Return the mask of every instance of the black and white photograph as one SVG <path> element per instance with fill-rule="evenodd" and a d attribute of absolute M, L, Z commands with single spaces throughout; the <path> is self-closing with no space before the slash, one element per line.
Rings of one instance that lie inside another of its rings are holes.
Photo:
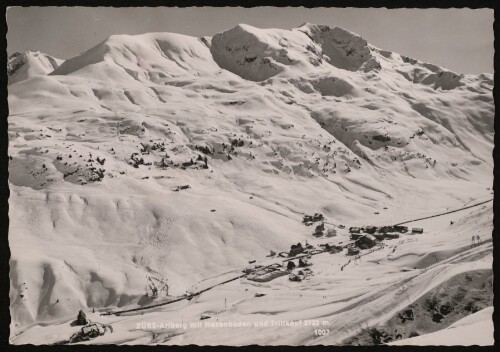
<path fill-rule="evenodd" d="M 11 345 L 90 345 L 309 346 L 313 345 L 490 346 L 494 344 L 493 304 L 494 30 L 493 8 L 454 8 L 218 7 L 101 7 L 13 6 L 6 9 L 8 133 L 8 284 Z"/>

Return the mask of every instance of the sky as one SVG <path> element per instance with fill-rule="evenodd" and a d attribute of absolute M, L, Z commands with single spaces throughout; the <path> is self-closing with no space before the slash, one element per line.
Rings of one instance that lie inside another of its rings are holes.
<path fill-rule="evenodd" d="M 7 9 L 7 50 L 9 55 L 17 51 L 38 50 L 57 58 L 66 59 L 84 52 L 113 34 L 140 34 L 150 32 L 172 32 L 195 36 L 213 35 L 243 23 L 262 28 L 279 28 L 288 29 L 297 27 L 306 22 L 340 27 L 359 34 L 371 44 L 381 48 L 445 67 L 459 73 L 472 73 L 493 72 L 494 39 L 493 28 L 494 14 L 492 9 L 396 9 L 354 8 L 293 8 L 257 7 L 253 8 L 227 7 L 220 8 L 212 7 L 171 8 L 166 7 L 146 8 L 62 7 L 12 7 Z"/>

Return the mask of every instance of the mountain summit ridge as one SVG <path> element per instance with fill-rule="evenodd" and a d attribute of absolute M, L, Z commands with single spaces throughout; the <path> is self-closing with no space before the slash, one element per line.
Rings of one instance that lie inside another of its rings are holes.
<path fill-rule="evenodd" d="M 13 84 L 27 79 L 32 77 L 49 74 L 62 64 L 65 60 L 58 59 L 39 51 L 28 50 L 23 52 L 16 52 L 10 55 L 9 56 L 7 62 L 7 72 L 9 80 L 9 84 Z"/>
<path fill-rule="evenodd" d="M 419 75 L 417 82 L 435 83 L 436 79 L 425 79 L 419 76 L 429 76 L 441 73 L 451 76 L 457 82 L 450 84 L 437 84 L 444 89 L 453 89 L 464 75 L 459 74 L 440 66 L 424 62 L 402 55 L 380 49 L 370 44 L 360 35 L 342 28 L 317 24 L 305 23 L 298 27 L 290 29 L 261 29 L 245 24 L 239 24 L 232 28 L 209 37 L 193 37 L 181 34 L 162 32 L 133 35 L 112 35 L 87 51 L 68 60 L 59 60 L 52 70 L 45 70 L 44 74 L 67 74 L 80 69 L 87 65 L 103 61 L 106 55 L 113 56 L 112 47 L 122 52 L 127 50 L 116 48 L 128 41 L 154 40 L 155 36 L 168 46 L 169 40 L 175 42 L 174 46 L 181 50 L 183 40 L 190 43 L 186 49 L 193 48 L 193 40 L 200 41 L 210 49 L 211 55 L 207 55 L 206 60 L 213 59 L 222 68 L 243 76 L 243 78 L 256 81 L 262 81 L 286 70 L 287 66 L 297 65 L 298 70 L 310 71 L 312 66 L 322 68 L 325 63 L 344 70 L 357 71 L 361 69 L 366 73 L 383 69 L 388 70 L 402 66 L 413 65 L 415 73 L 401 72 L 408 80 L 414 80 L 413 75 Z M 254 47 L 248 53 L 249 45 Z M 306 36 L 301 38 L 300 32 Z M 152 42 L 153 47 L 158 45 Z M 43 54 L 46 58 L 51 56 Z"/>

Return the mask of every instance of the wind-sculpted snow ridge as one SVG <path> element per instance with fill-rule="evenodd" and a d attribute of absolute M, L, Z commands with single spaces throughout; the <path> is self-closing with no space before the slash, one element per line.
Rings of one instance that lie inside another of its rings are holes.
<path fill-rule="evenodd" d="M 363 69 L 366 73 L 372 70 L 380 69 L 380 64 L 372 54 L 367 41 L 358 35 L 338 27 L 332 28 L 325 25 L 315 25 L 307 23 L 297 29 L 307 35 L 314 43 L 318 44 L 327 62 L 338 68 L 353 71 L 358 71 L 363 65 Z"/>
<path fill-rule="evenodd" d="M 7 69 L 9 85 L 22 81 L 35 76 L 46 75 L 50 73 L 60 66 L 64 61 L 45 54 L 38 51 L 26 51 L 22 53 L 17 52 L 9 56 L 7 63 Z"/>
<path fill-rule="evenodd" d="M 125 307 L 144 303 L 144 287 L 152 278 L 169 282 L 169 295 L 181 295 L 197 281 L 244 267 L 251 259 L 264 257 L 270 249 L 283 250 L 312 236 L 302 224 L 304 214 L 322 213 L 332 225 L 387 224 L 453 209 L 491 196 L 494 105 L 492 74 L 460 75 L 447 69 L 376 48 L 354 33 L 326 26 L 307 24 L 295 29 L 260 29 L 244 24 L 210 37 L 197 38 L 171 33 L 112 36 L 77 57 L 70 58 L 44 75 L 28 76 L 9 86 L 9 170 L 10 184 L 11 308 L 14 334 L 32 324 L 66 318 L 78 309 Z"/>
<path fill-rule="evenodd" d="M 239 25 L 232 29 L 214 36 L 211 43 L 211 51 L 215 61 L 222 67 L 248 80 L 261 81 L 277 75 L 283 72 L 295 72 L 300 71 L 300 75 L 313 71 L 317 68 L 326 68 L 328 64 L 341 69 L 356 71 L 363 67 L 364 72 L 380 69 L 380 64 L 372 55 L 366 41 L 357 35 L 339 28 L 331 28 L 327 26 L 321 26 L 306 24 L 296 29 L 292 30 L 271 29 L 263 30 L 247 25 Z"/>

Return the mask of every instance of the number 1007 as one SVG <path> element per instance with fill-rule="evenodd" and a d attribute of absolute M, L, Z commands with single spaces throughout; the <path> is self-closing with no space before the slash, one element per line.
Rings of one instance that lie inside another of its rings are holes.
<path fill-rule="evenodd" d="M 314 332 L 316 336 L 327 336 L 329 333 L 329 329 L 315 329 Z"/>

